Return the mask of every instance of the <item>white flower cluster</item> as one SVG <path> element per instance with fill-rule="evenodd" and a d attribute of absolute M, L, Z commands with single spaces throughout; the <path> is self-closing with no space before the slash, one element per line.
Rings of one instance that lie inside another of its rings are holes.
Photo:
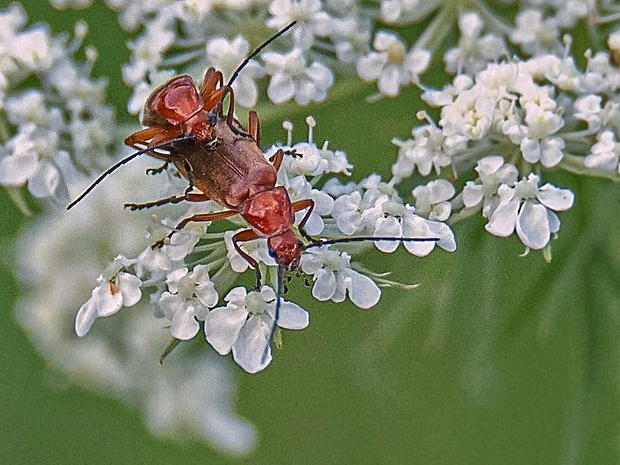
<path fill-rule="evenodd" d="M 135 232 L 149 222 L 150 213 L 123 211 L 119 206 L 138 189 L 146 195 L 161 195 L 161 183 L 155 183 L 143 174 L 147 164 L 138 162 L 106 179 L 106 189 L 95 190 L 79 211 L 62 212 L 57 209 L 48 209 L 33 222 L 17 244 L 16 253 L 19 274 L 26 290 L 16 308 L 16 318 L 52 368 L 68 377 L 72 382 L 118 398 L 140 410 L 149 429 L 158 436 L 201 439 L 227 455 L 247 455 L 256 447 L 258 436 L 255 426 L 235 412 L 236 379 L 232 362 L 214 353 L 189 346 L 180 346 L 162 366 L 157 357 L 170 341 L 170 335 L 162 329 L 161 321 L 153 317 L 149 299 L 136 303 L 142 293 L 137 278 L 119 270 L 128 263 L 115 260 L 109 266 L 96 290 L 98 309 L 102 314 L 112 314 L 123 305 L 135 304 L 131 311 L 121 312 L 94 328 L 86 338 L 78 338 L 75 333 L 75 309 L 80 306 L 99 272 L 98 265 L 115 253 L 134 254 L 144 247 L 145 237 Z M 185 284 L 181 278 L 169 288 L 180 290 Z M 200 268 L 193 274 L 198 281 Z M 202 297 L 201 288 L 196 292 Z"/>
<path fill-rule="evenodd" d="M 82 23 L 76 25 L 74 41 L 70 42 L 63 36 L 52 36 L 48 28 L 42 24 L 25 28 L 27 19 L 25 13 L 17 3 L 0 11 L 0 184 L 11 189 L 26 185 L 31 194 L 38 198 L 50 197 L 56 200 L 67 201 L 67 184 L 74 175 L 75 166 L 82 168 L 100 166 L 110 142 L 110 134 L 114 134 L 114 116 L 112 108 L 104 103 L 105 81 L 92 79 L 88 76 L 97 53 L 91 48 L 86 48 L 87 63 L 77 63 L 73 58 L 86 32 L 86 25 Z M 33 77 L 37 83 L 34 87 L 25 87 Z"/>
<path fill-rule="evenodd" d="M 451 223 L 480 210 L 489 221 L 485 229 L 494 235 L 507 236 L 516 231 L 522 242 L 530 249 L 544 249 L 548 259 L 551 235 L 559 230 L 560 222 L 555 212 L 571 208 L 574 198 L 573 192 L 549 184 L 539 187 L 543 170 L 558 169 L 619 180 L 619 148 L 620 120 L 617 110 L 620 104 L 620 71 L 613 61 L 615 34 L 608 41 L 610 51 L 587 54 L 588 62 L 585 70 L 580 70 L 566 53 L 559 55 L 544 53 L 523 61 L 515 60 L 488 64 L 484 69 L 472 74 L 460 73 L 442 90 L 427 89 L 422 97 L 428 104 L 440 109 L 440 121 L 412 129 L 413 139 L 394 141 L 399 147 L 399 157 L 391 169 L 397 183 L 416 172 L 426 177 L 434 169 L 437 174 L 447 167 L 458 176 L 466 175 L 474 166 L 479 177 L 465 182 L 461 193 L 454 198 Z"/>
<path fill-rule="evenodd" d="M 237 103 L 250 108 L 257 103 L 258 95 L 257 79 L 268 77 L 267 95 L 272 102 L 280 103 L 292 100 L 301 105 L 324 100 L 334 81 L 333 69 L 326 64 L 336 58 L 348 62 L 354 61 L 366 48 L 370 35 L 370 25 L 357 2 L 322 2 L 318 0 L 273 0 L 269 2 L 258 0 L 220 1 L 200 0 L 126 2 L 117 0 L 107 0 L 110 6 L 119 11 L 121 22 L 127 29 L 134 30 L 140 25 L 144 28 L 130 44 L 132 55 L 123 72 L 125 82 L 134 88 L 134 94 L 129 106 L 131 112 L 137 113 L 152 89 L 173 75 L 183 72 L 196 76 L 210 65 L 222 71 L 225 79 L 230 78 L 235 69 L 250 53 L 251 49 L 293 21 L 297 21 L 294 30 L 274 44 L 244 68 L 233 85 Z M 326 54 L 323 59 L 316 58 Z"/>
<path fill-rule="evenodd" d="M 122 255 L 116 258 L 100 276 L 90 298 L 79 310 L 75 325 L 76 333 L 81 337 L 88 332 L 96 319 L 113 315 L 121 309 L 139 303 L 146 288 L 156 316 L 167 320 L 171 337 L 180 340 L 190 340 L 198 334 L 202 325 L 205 338 L 217 352 L 224 355 L 232 352 L 234 360 L 246 371 L 253 373 L 263 370 L 272 360 L 271 345 L 274 328 L 302 329 L 309 325 L 309 315 L 305 310 L 277 295 L 277 286 L 267 285 L 249 291 L 242 287 L 235 287 L 224 294 L 235 282 L 237 273 L 244 273 L 250 265 L 231 244 L 234 231 L 210 233 L 206 223 L 190 223 L 158 248 L 148 247 L 131 259 Z M 333 177 L 320 189 L 316 188 L 325 175 L 340 173 L 347 174 L 352 167 L 343 151 L 329 149 L 327 142 L 320 147 L 312 141 L 314 118 L 308 118 L 309 141 L 291 145 L 292 123 L 284 123 L 289 130 L 289 145 L 272 147 L 264 153 L 268 160 L 279 148 L 292 153 L 283 160 L 277 181 L 286 187 L 292 200 L 312 199 L 315 206 L 306 223 L 307 232 L 317 238 L 327 235 L 331 237 L 364 236 L 382 252 L 395 252 L 401 238 L 429 238 L 427 242 L 404 241 L 405 248 L 414 255 L 425 256 L 437 245 L 448 251 L 456 250 L 454 235 L 445 222 L 450 212 L 449 200 L 454 194 L 454 188 L 446 181 L 434 181 L 413 191 L 416 202 L 412 205 L 403 203 L 395 189 L 374 175 L 360 182 L 343 185 Z M 341 302 L 348 296 L 355 305 L 364 309 L 375 306 L 382 292 L 374 280 L 355 269 L 349 254 L 328 243 L 319 247 L 310 243 L 301 257 L 300 270 L 313 279 L 312 295 L 320 301 Z M 277 272 L 277 264 L 269 254 L 265 238 L 244 243 L 244 250 L 258 263 L 271 284 Z M 152 241 L 160 239 L 170 230 L 162 225 L 151 232 Z M 206 205 L 193 206 L 192 211 L 205 211 Z M 166 219 L 163 224 L 173 226 L 175 222 Z M 221 296 L 226 306 L 217 306 Z M 380 284 L 390 283 L 382 278 Z M 298 213 L 300 221 L 304 211 Z"/>

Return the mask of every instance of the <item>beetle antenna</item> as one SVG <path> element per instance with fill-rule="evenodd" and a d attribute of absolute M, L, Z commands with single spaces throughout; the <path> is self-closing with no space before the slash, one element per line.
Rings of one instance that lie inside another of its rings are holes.
<path fill-rule="evenodd" d="M 146 148 L 138 151 L 122 159 L 102 173 L 95 181 L 93 181 L 89 187 L 66 207 L 68 211 L 85 197 L 106 177 L 120 167 L 141 155 L 154 150 L 164 148 L 176 142 L 183 140 L 188 140 L 187 136 L 180 138 L 176 138 L 156 146 Z"/>
<path fill-rule="evenodd" d="M 281 305 L 282 297 L 283 281 L 284 267 L 281 265 L 278 266 L 277 282 L 277 286 L 276 305 L 274 315 L 274 320 L 264 352 L 261 359 L 261 365 L 264 364 L 269 353 L 270 348 L 272 344 L 277 326 Z"/>
<path fill-rule="evenodd" d="M 438 242 L 440 238 L 415 238 L 407 237 L 385 236 L 355 236 L 351 237 L 346 237 L 330 239 L 317 239 L 303 246 L 303 250 L 314 247 L 319 247 L 325 245 L 330 245 L 340 243 L 342 243 L 372 241 L 374 242 L 379 241 L 391 241 L 414 242 Z"/>
<path fill-rule="evenodd" d="M 234 72 L 226 85 L 226 89 L 222 96 L 222 101 L 228 91 L 228 89 L 236 79 L 241 71 L 249 62 L 253 58 L 261 52 L 261 51 L 275 40 L 285 33 L 295 25 L 297 21 L 293 21 L 268 39 L 259 46 L 252 52 L 248 56 L 237 68 Z"/>
<path fill-rule="evenodd" d="M 295 25 L 297 21 L 292 21 L 292 22 L 272 36 L 264 42 L 248 55 L 246 59 L 241 63 L 233 73 L 227 83 L 220 99 L 220 101 L 214 114 L 219 114 L 219 109 L 230 88 L 233 83 L 237 78 L 239 74 L 242 70 L 249 62 L 253 58 L 261 52 L 261 51 L 275 40 L 285 33 Z"/>

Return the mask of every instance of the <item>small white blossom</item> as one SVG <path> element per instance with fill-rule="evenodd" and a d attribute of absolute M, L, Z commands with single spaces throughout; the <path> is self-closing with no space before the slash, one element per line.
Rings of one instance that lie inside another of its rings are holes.
<path fill-rule="evenodd" d="M 270 254 L 267 245 L 267 240 L 263 238 L 241 243 L 242 250 L 259 263 L 264 263 L 268 266 L 276 266 L 276 261 Z M 224 237 L 227 250 L 227 258 L 230 263 L 232 270 L 238 273 L 241 273 L 248 269 L 250 265 L 246 259 L 237 251 L 233 244 L 232 237 L 238 232 L 244 229 L 229 231 L 224 232 Z"/>
<path fill-rule="evenodd" d="M 327 140 L 320 149 L 314 143 L 304 142 L 295 144 L 292 148 L 300 156 L 286 156 L 283 161 L 284 170 L 288 173 L 294 175 L 315 176 L 319 176 L 325 173 L 341 173 L 349 175 L 352 165 L 348 162 L 347 157 L 345 152 L 340 150 L 329 150 Z"/>
<path fill-rule="evenodd" d="M 404 23 L 419 18 L 429 12 L 436 6 L 435 2 L 429 2 L 425 4 L 419 0 L 381 0 L 381 9 L 380 7 L 381 18 L 388 23 Z"/>
<path fill-rule="evenodd" d="M 412 190 L 412 196 L 416 199 L 415 206 L 415 210 L 417 214 L 433 221 L 445 221 L 449 218 L 451 211 L 451 206 L 449 201 L 455 194 L 455 189 L 453 184 L 446 180 L 442 179 L 438 179 L 430 182 L 425 185 L 419 185 Z"/>
<path fill-rule="evenodd" d="M 413 138 L 405 140 L 393 139 L 393 143 L 399 147 L 398 159 L 392 166 L 392 174 L 397 182 L 410 176 L 416 168 L 421 175 L 428 176 L 433 169 L 439 174 L 443 167 L 449 166 L 452 160 L 451 155 L 465 148 L 467 140 L 464 136 L 458 135 L 447 137 L 444 131 L 430 124 L 414 128 L 412 132 Z"/>
<path fill-rule="evenodd" d="M 526 104 L 525 109 L 526 110 L 525 119 L 526 126 L 521 126 L 518 130 L 515 125 L 513 129 L 509 129 L 508 132 L 512 141 L 520 144 L 521 151 L 525 160 L 530 163 L 535 163 L 540 161 L 545 167 L 550 168 L 555 166 L 562 160 L 565 143 L 563 139 L 559 137 L 551 137 L 551 135 L 557 132 L 564 125 L 564 121 L 558 114 L 554 112 L 554 108 L 546 109 L 542 106 L 538 104 Z"/>
<path fill-rule="evenodd" d="M 201 222 L 192 222 L 184 227 L 183 229 L 177 231 L 175 230 L 168 242 L 163 245 L 163 250 L 172 261 L 178 261 L 182 260 L 191 253 L 194 247 L 204 233 L 209 223 Z"/>
<path fill-rule="evenodd" d="M 326 97 L 328 89 L 333 85 L 334 79 L 333 72 L 325 65 L 314 60 L 310 66 L 306 66 L 306 60 L 300 48 L 293 48 L 290 52 L 283 54 L 271 51 L 263 52 L 262 57 L 265 63 L 266 71 L 271 77 L 267 90 L 270 100 L 275 103 L 283 103 L 293 98 L 299 105 L 306 105 L 315 101 L 323 101 Z"/>
<path fill-rule="evenodd" d="M 617 143 L 614 133 L 608 130 L 597 135 L 597 142 L 592 146 L 590 154 L 584 158 L 584 165 L 589 168 L 594 168 L 606 170 L 616 170 L 620 172 L 619 162 L 620 152 L 620 144 Z"/>
<path fill-rule="evenodd" d="M 574 110 L 573 116 L 588 123 L 589 129 L 596 130 L 600 127 L 601 121 L 600 122 L 601 103 L 602 99 L 599 95 L 590 94 L 577 98 L 574 103 Z"/>
<path fill-rule="evenodd" d="M 324 37 L 330 34 L 332 29 L 332 20 L 328 13 L 322 9 L 322 2 L 319 0 L 272 0 L 269 6 L 269 11 L 272 15 L 266 22 L 267 26 L 274 29 L 281 29 L 293 21 L 298 21 L 292 32 L 295 46 L 305 50 L 310 48 L 314 44 L 315 36 Z"/>
<path fill-rule="evenodd" d="M 210 39 L 206 45 L 206 60 L 209 65 L 222 72 L 225 79 L 230 78 L 232 74 L 243 61 L 250 54 L 250 43 L 243 35 L 237 35 L 234 39 L 230 41 L 223 37 L 219 36 Z M 255 80 L 263 75 L 263 71 L 260 65 L 255 60 L 251 60 L 241 71 L 232 86 L 235 93 L 235 102 L 244 107 L 252 107 L 256 104 L 258 97 L 258 89 Z"/>
<path fill-rule="evenodd" d="M 431 253 L 436 245 L 449 252 L 456 250 L 456 245 L 454 234 L 448 225 L 443 222 L 430 220 L 418 215 L 414 207 L 407 204 L 403 205 L 396 202 L 386 202 L 383 207 L 384 213 L 376 222 L 373 235 L 377 237 L 383 237 L 417 239 L 436 239 L 432 241 L 401 241 L 408 252 L 416 256 L 422 257 Z M 381 251 L 387 253 L 394 252 L 398 247 L 400 240 L 375 240 L 375 246 Z"/>
<path fill-rule="evenodd" d="M 447 51 L 444 56 L 447 71 L 454 73 L 459 73 L 463 71 L 469 74 L 473 74 L 485 68 L 489 62 L 497 61 L 508 53 L 503 41 L 499 36 L 492 34 L 481 35 L 484 24 L 482 19 L 476 12 L 466 12 L 459 17 L 459 28 L 461 32 L 459 40 L 458 46 Z"/>
<path fill-rule="evenodd" d="M 350 194 L 345 194 L 338 197 L 334 203 L 332 214 L 340 231 L 348 236 L 366 230 L 373 230 L 377 221 L 383 214 L 382 205 L 389 200 L 389 196 L 379 191 L 379 189 L 366 189 L 364 193 L 358 190 L 356 190 Z"/>
<path fill-rule="evenodd" d="M 122 271 L 124 265 L 130 263 L 123 257 L 118 257 L 110 265 L 104 274 L 100 275 L 97 280 L 98 286 L 93 289 L 91 297 L 80 309 L 76 317 L 75 326 L 76 334 L 81 337 L 85 335 L 90 329 L 96 318 L 110 316 L 116 313 L 123 307 L 130 307 L 138 303 L 141 298 L 142 293 L 140 289 L 142 282 L 139 278 L 132 274 Z"/>
<path fill-rule="evenodd" d="M 128 44 L 132 54 L 132 58 L 130 63 L 123 66 L 123 78 L 126 83 L 132 86 L 144 80 L 148 74 L 157 71 L 162 62 L 164 54 L 169 47 L 173 44 L 175 37 L 175 32 L 168 26 L 157 23 L 150 23 L 144 34 Z"/>
<path fill-rule="evenodd" d="M 273 289 L 267 286 L 263 286 L 260 291 L 252 291 L 248 293 L 244 287 L 237 287 L 231 290 L 225 298 L 226 306 L 212 309 L 207 316 L 205 322 L 205 332 L 207 340 L 217 352 L 223 355 L 227 354 L 232 350 L 234 360 L 246 371 L 250 373 L 255 373 L 262 370 L 268 366 L 272 359 L 270 345 L 270 337 L 275 325 L 287 329 L 303 329 L 309 325 L 309 315 L 304 309 L 291 302 L 281 300 L 278 319 L 274 322 L 277 297 Z"/>
<path fill-rule="evenodd" d="M 477 162 L 476 170 L 479 175 L 479 182 L 467 181 L 462 193 L 462 197 L 465 207 L 471 208 L 482 205 L 482 213 L 484 217 L 488 218 L 499 202 L 498 190 L 501 185 L 514 186 L 518 179 L 518 170 L 513 164 L 504 163 L 503 157 L 497 155 L 484 157 Z"/>
<path fill-rule="evenodd" d="M 331 300 L 335 302 L 342 302 L 347 294 L 352 303 L 361 308 L 366 309 L 376 305 L 382 292 L 372 279 L 352 269 L 350 263 L 350 256 L 344 252 L 338 252 L 325 247 L 312 247 L 301 257 L 301 267 L 304 272 L 313 275 L 314 286 L 313 284 L 312 294 L 315 298 L 321 301 Z"/>
<path fill-rule="evenodd" d="M 359 15 L 348 14 L 347 16 L 340 18 L 332 18 L 332 27 L 331 38 L 334 43 L 335 52 L 338 59 L 344 63 L 352 63 L 368 51 L 370 42 L 372 35 L 372 23 L 370 18 Z"/>
<path fill-rule="evenodd" d="M 570 190 L 558 188 L 550 184 L 538 187 L 539 177 L 532 173 L 528 177 L 517 182 L 513 188 L 503 184 L 499 188 L 498 193 L 500 201 L 497 207 L 490 214 L 489 221 L 485 227 L 486 230 L 495 235 L 502 237 L 510 236 L 516 230 L 520 239 L 528 248 L 537 250 L 542 249 L 548 244 L 552 233 L 556 233 L 560 226 L 560 220 L 554 211 L 563 211 L 568 209 L 573 205 L 574 195 Z"/>
<path fill-rule="evenodd" d="M 510 37 L 511 41 L 521 47 L 524 52 L 534 55 L 544 50 L 553 50 L 559 46 L 559 38 L 560 34 L 558 22 L 553 18 L 543 19 L 541 11 L 533 9 L 529 9 L 517 13 L 516 24 L 517 28 L 511 32 Z"/>
<path fill-rule="evenodd" d="M 219 297 L 214 288 L 214 284 L 209 277 L 209 267 L 205 265 L 196 265 L 190 274 L 186 267 L 176 269 L 168 273 L 166 280 L 168 291 L 162 293 L 157 303 L 162 316 L 170 320 L 170 334 L 177 339 L 186 340 L 193 338 L 199 330 L 198 320 L 204 320 L 208 313 L 208 309 L 216 305 Z"/>
<path fill-rule="evenodd" d="M 321 217 L 328 215 L 332 212 L 334 204 L 334 199 L 326 193 L 312 187 L 312 186 L 305 177 L 300 175 L 288 180 L 285 185 L 293 202 L 305 199 L 311 199 L 314 203 L 314 207 L 305 225 L 306 231 L 311 235 L 318 235 L 323 231 L 324 223 Z M 296 213 L 297 220 L 300 221 L 307 214 L 307 210 L 301 210 Z"/>
<path fill-rule="evenodd" d="M 396 34 L 388 31 L 378 31 L 375 36 L 373 43 L 374 51 L 359 59 L 357 63 L 357 73 L 363 80 L 371 82 L 377 81 L 378 88 L 381 94 L 390 97 L 394 97 L 398 95 L 402 86 L 418 82 L 418 76 L 426 70 L 430 61 L 430 52 L 425 50 L 413 49 L 407 52 L 404 44 Z"/>

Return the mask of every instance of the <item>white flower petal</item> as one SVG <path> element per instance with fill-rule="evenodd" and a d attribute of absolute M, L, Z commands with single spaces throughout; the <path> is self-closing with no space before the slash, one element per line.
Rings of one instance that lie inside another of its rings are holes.
<path fill-rule="evenodd" d="M 327 89 L 333 85 L 334 80 L 334 76 L 332 70 L 323 64 L 318 62 L 313 62 L 306 70 L 307 76 L 313 81 L 315 86 L 323 90 Z"/>
<path fill-rule="evenodd" d="M 485 229 L 492 234 L 497 236 L 504 237 L 510 236 L 514 231 L 517 220 L 517 216 L 519 205 L 519 200 L 514 198 L 505 203 L 500 204 L 492 214 L 489 221 L 485 226 Z"/>
<path fill-rule="evenodd" d="M 559 218 L 557 214 L 555 214 L 552 210 L 548 209 L 547 210 L 548 219 L 550 231 L 552 233 L 557 233 L 559 230 L 561 223 Z"/>
<path fill-rule="evenodd" d="M 429 229 L 434 236 L 440 240 L 437 243 L 438 246 L 447 251 L 452 252 L 456 250 L 456 244 L 453 231 L 451 229 L 448 225 L 442 222 L 434 221 L 427 221 Z"/>
<path fill-rule="evenodd" d="M 19 155 L 9 155 L 0 159 L 0 184 L 8 186 L 19 186 L 24 184 L 37 170 L 39 165 L 37 155 L 31 150 Z"/>
<path fill-rule="evenodd" d="M 537 193 L 537 197 L 540 202 L 547 207 L 556 211 L 563 211 L 572 207 L 574 200 L 574 195 L 570 190 L 558 188 L 550 184 L 546 184 L 539 188 Z"/>
<path fill-rule="evenodd" d="M 397 218 L 392 216 L 383 217 L 378 220 L 376 224 L 375 230 L 373 235 L 376 237 L 387 237 L 402 238 L 402 230 L 401 225 Z M 401 241 L 397 240 L 389 241 L 385 240 L 383 241 L 378 240 L 374 241 L 376 248 L 385 253 L 393 253 L 398 247 Z"/>
<path fill-rule="evenodd" d="M 544 206 L 532 201 L 526 201 L 523 206 L 519 214 L 516 226 L 518 236 L 525 245 L 532 249 L 538 250 L 544 248 L 550 240 L 550 231 L 547 210 Z"/>
<path fill-rule="evenodd" d="M 556 166 L 562 160 L 563 156 L 563 150 L 565 146 L 564 140 L 559 138 L 552 138 L 545 141 L 541 144 L 541 162 L 545 167 L 550 168 Z"/>
<path fill-rule="evenodd" d="M 118 286 L 121 292 L 123 306 L 128 307 L 135 305 L 140 300 L 142 295 L 141 290 L 142 281 L 136 276 L 132 274 L 124 272 L 118 274 Z"/>
<path fill-rule="evenodd" d="M 119 311 L 122 306 L 122 295 L 113 283 L 105 281 L 95 288 L 93 297 L 96 299 L 98 315 L 102 317 L 107 317 Z"/>
<path fill-rule="evenodd" d="M 316 272 L 315 277 L 316 277 L 312 291 L 313 297 L 320 301 L 326 301 L 333 297 L 336 287 L 336 278 L 333 271 L 325 269 L 321 269 Z"/>
<path fill-rule="evenodd" d="M 413 214 L 408 214 L 403 220 L 403 237 L 412 238 L 437 238 L 429 228 L 429 222 L 420 216 Z M 407 242 L 403 242 L 405 249 L 412 254 L 420 257 L 428 255 L 435 248 L 435 242 L 405 241 Z"/>
<path fill-rule="evenodd" d="M 75 324 L 75 331 L 78 336 L 81 337 L 87 334 L 87 333 L 98 316 L 97 307 L 96 302 L 94 296 L 95 292 L 93 290 L 93 295 L 80 309 L 76 317 Z"/>
<path fill-rule="evenodd" d="M 30 179 L 28 183 L 28 189 L 32 195 L 38 198 L 41 198 L 53 196 L 61 183 L 61 177 L 57 168 L 53 164 L 43 161 L 39 163 L 37 170 Z"/>
<path fill-rule="evenodd" d="M 286 301 L 282 301 L 281 304 L 277 325 L 283 328 L 297 330 L 306 328 L 309 324 L 309 313 L 304 309 L 295 303 Z"/>
<path fill-rule="evenodd" d="M 363 81 L 374 81 L 379 78 L 383 67 L 387 61 L 387 53 L 382 53 L 372 52 L 358 60 L 356 67 L 358 74 Z"/>
<path fill-rule="evenodd" d="M 472 181 L 467 181 L 463 189 L 462 195 L 462 199 L 465 206 L 469 208 L 474 207 L 478 205 L 482 202 L 484 194 L 483 185 L 476 184 Z"/>
<path fill-rule="evenodd" d="M 190 305 L 182 309 L 179 309 L 174 315 L 171 321 L 170 330 L 171 335 L 177 339 L 184 340 L 188 340 L 194 337 L 199 332 L 199 324 L 195 318 L 194 313 L 194 307 Z"/>
<path fill-rule="evenodd" d="M 378 80 L 378 87 L 380 92 L 385 95 L 391 97 L 396 97 L 399 93 L 401 81 L 401 70 L 397 66 L 393 65 L 387 65 L 384 69 Z"/>
<path fill-rule="evenodd" d="M 272 76 L 267 90 L 268 96 L 272 102 L 279 104 L 287 101 L 291 99 L 295 92 L 295 86 L 293 80 L 290 75 L 283 73 L 277 73 Z"/>
<path fill-rule="evenodd" d="M 214 283 L 210 280 L 200 284 L 196 286 L 195 291 L 196 296 L 203 305 L 207 307 L 214 307 L 218 303 L 219 297 L 217 292 L 214 287 Z"/>
<path fill-rule="evenodd" d="M 341 272 L 346 275 L 349 280 L 349 284 L 347 287 L 351 302 L 360 308 L 367 309 L 375 305 L 379 301 L 381 294 L 381 290 L 372 279 L 352 269 L 345 269 Z"/>
<path fill-rule="evenodd" d="M 228 354 L 231 350 L 237 338 L 240 331 L 247 319 L 248 313 L 244 307 L 238 307 L 231 305 L 224 307 L 219 307 L 211 310 L 205 319 L 205 329 L 206 339 L 217 352 L 223 355 Z"/>
<path fill-rule="evenodd" d="M 253 315 L 242 328 L 232 349 L 234 359 L 241 368 L 250 373 L 255 373 L 264 369 L 272 361 L 271 349 L 268 345 L 268 341 L 272 328 L 272 319 L 265 315 Z"/>
<path fill-rule="evenodd" d="M 540 141 L 528 138 L 524 138 L 520 144 L 523 157 L 527 162 L 531 163 L 535 163 L 540 160 L 541 152 Z"/>

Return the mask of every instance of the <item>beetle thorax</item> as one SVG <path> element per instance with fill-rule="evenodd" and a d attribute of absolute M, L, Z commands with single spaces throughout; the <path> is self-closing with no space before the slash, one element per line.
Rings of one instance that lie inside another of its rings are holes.
<path fill-rule="evenodd" d="M 209 141 L 215 139 L 215 131 L 209 120 L 209 115 L 207 111 L 201 110 L 187 119 L 187 120 L 183 122 L 183 130 L 184 134 L 192 136 L 201 141 Z"/>
<path fill-rule="evenodd" d="M 293 230 L 289 228 L 289 229 L 279 235 L 273 236 L 268 239 L 268 247 L 271 254 L 275 257 L 276 261 L 279 265 L 282 265 L 289 270 L 295 270 L 299 265 L 300 258 L 303 250 L 303 244 Z"/>
<path fill-rule="evenodd" d="M 281 234 L 287 230 L 290 230 L 294 222 L 294 214 L 291 202 L 287 192 L 284 187 L 279 186 L 261 191 L 253 195 L 239 206 L 239 210 L 241 214 L 258 236 L 263 237 L 270 237 Z"/>

